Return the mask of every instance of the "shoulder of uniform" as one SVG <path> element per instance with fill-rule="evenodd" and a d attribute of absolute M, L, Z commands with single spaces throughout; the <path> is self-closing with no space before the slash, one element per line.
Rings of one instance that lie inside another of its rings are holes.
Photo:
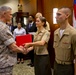
<path fill-rule="evenodd" d="M 4 30 L 4 29 L 8 27 L 4 24 L 0 23 L 0 31 Z"/>
<path fill-rule="evenodd" d="M 45 30 L 45 34 L 50 35 L 50 32 L 47 30 Z"/>
<path fill-rule="evenodd" d="M 57 33 L 58 33 L 58 32 L 60 28 L 59 28 L 55 30 L 54 33 L 54 34 Z"/>
<path fill-rule="evenodd" d="M 74 27 L 70 26 L 69 29 L 70 33 L 72 34 L 76 34 L 76 29 Z"/>
<path fill-rule="evenodd" d="M 45 32 L 49 33 L 49 31 L 45 29 Z"/>

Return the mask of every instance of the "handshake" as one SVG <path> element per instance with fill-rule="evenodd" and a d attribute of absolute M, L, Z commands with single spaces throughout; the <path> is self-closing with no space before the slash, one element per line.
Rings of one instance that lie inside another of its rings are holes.
<path fill-rule="evenodd" d="M 22 46 L 19 46 L 20 50 L 23 54 L 26 54 L 30 52 L 33 48 L 34 47 L 29 45 L 31 45 L 31 43 L 27 43 Z"/>

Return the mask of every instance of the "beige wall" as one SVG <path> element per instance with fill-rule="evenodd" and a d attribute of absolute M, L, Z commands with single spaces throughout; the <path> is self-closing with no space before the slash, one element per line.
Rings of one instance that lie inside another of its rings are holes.
<path fill-rule="evenodd" d="M 5 5 L 6 6 L 10 6 L 12 9 L 12 13 L 14 13 L 18 11 L 17 4 L 18 6 L 18 0 L 0 0 L 0 6 Z"/>

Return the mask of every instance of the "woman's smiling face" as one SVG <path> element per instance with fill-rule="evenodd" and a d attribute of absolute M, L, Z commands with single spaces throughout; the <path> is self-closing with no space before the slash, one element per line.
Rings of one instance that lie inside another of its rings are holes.
<path fill-rule="evenodd" d="M 39 28 L 43 26 L 45 24 L 39 19 L 41 18 L 37 18 L 36 21 L 36 27 L 40 27 Z"/>

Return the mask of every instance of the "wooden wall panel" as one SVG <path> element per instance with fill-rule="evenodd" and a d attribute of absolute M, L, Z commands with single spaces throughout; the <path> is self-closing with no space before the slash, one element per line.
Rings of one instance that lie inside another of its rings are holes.
<path fill-rule="evenodd" d="M 20 0 L 21 5 L 22 3 L 23 8 L 23 12 L 29 12 L 29 14 L 35 14 L 37 11 L 37 0 Z"/>
<path fill-rule="evenodd" d="M 43 13 L 46 18 L 48 16 L 48 14 L 52 14 L 53 12 L 53 8 L 59 8 L 64 6 L 68 7 L 72 10 L 73 5 L 73 1 L 71 0 L 69 0 L 69 3 L 67 0 L 61 1 L 63 0 L 42 0 L 43 2 L 42 1 L 43 5 Z M 51 24 L 53 24 L 52 20 L 51 19 L 52 17 L 52 15 L 49 15 L 51 17 L 47 18 L 50 23 Z M 69 19 L 71 19 L 70 22 L 72 25 L 72 17 Z M 49 21 L 49 19 L 51 20 L 52 21 Z"/>
<path fill-rule="evenodd" d="M 43 13 L 43 5 L 42 0 L 37 0 L 37 12 L 39 12 Z"/>

